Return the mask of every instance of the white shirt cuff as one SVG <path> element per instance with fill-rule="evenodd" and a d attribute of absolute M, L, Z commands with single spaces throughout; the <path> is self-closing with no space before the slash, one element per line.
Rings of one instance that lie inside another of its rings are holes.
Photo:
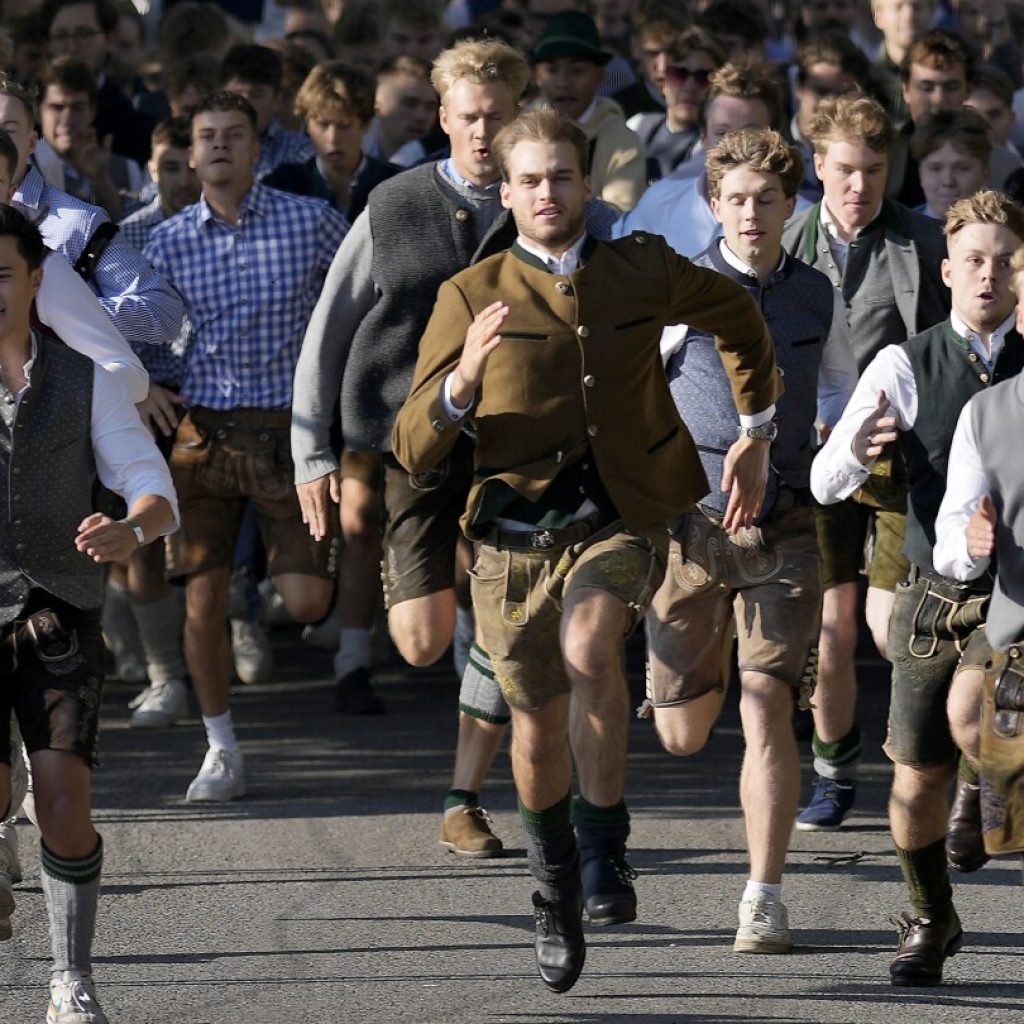
<path fill-rule="evenodd" d="M 454 375 L 454 371 L 446 377 L 443 385 L 442 400 L 442 406 L 447 416 L 453 421 L 458 422 L 468 414 L 472 408 L 472 402 L 468 407 L 460 408 L 454 404 L 451 395 Z"/>
<path fill-rule="evenodd" d="M 739 417 L 740 426 L 744 428 L 752 428 L 757 427 L 769 422 L 775 416 L 776 408 L 774 403 L 762 411 L 749 415 L 740 414 Z"/>

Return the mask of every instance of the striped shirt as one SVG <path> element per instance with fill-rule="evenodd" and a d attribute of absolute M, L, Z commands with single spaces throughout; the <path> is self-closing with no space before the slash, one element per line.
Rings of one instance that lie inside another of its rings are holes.
<path fill-rule="evenodd" d="M 243 201 L 237 226 L 218 219 L 204 197 L 155 228 L 145 251 L 154 266 L 184 297 L 191 326 L 181 391 L 189 402 L 220 410 L 241 407 L 276 409 L 291 407 L 294 372 L 305 329 L 335 253 L 349 227 L 345 218 L 322 200 L 288 194 L 255 183 Z"/>

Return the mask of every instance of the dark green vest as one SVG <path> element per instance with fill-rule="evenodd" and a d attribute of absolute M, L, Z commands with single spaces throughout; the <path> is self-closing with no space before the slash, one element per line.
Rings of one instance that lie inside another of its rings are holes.
<path fill-rule="evenodd" d="M 918 396 L 917 418 L 912 429 L 900 434 L 900 444 L 907 469 L 909 492 L 904 552 L 911 562 L 924 569 L 932 570 L 932 551 L 935 541 L 935 522 L 945 490 L 949 450 L 960 412 L 972 396 L 997 382 L 1018 374 L 1024 366 L 1024 342 L 1015 330 L 1009 333 L 993 372 L 989 372 L 967 341 L 956 334 L 948 320 L 910 339 L 903 344 L 914 372 Z"/>

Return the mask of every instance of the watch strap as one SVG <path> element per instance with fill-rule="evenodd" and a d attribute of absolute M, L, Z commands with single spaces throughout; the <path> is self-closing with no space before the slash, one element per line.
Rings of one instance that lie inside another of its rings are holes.
<path fill-rule="evenodd" d="M 146 540 L 144 530 L 137 521 L 131 518 L 125 518 L 120 521 L 130 527 L 134 535 L 139 546 L 146 545 Z"/>

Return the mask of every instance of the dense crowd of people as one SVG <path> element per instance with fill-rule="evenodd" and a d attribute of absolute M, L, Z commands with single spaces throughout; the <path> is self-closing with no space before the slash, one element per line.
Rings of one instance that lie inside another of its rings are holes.
<path fill-rule="evenodd" d="M 886 754 L 893 764 L 890 827 L 912 910 L 898 917 L 893 985 L 934 986 L 965 940 L 949 877 L 1024 848 L 1022 499 L 1013 425 L 1024 416 L 1024 161 L 1024 9 L 1011 0 L 799 0 L 321 0 L 5 0 L 0 10 L 0 522 L 0 751 L 0 911 L 0 940 L 11 938 L 22 809 L 38 827 L 53 954 L 48 1022 L 103 1024 L 90 962 L 104 851 L 89 809 L 105 673 L 138 685 L 130 725 L 165 729 L 199 705 L 208 749 L 184 799 L 214 804 L 246 795 L 245 767 L 230 708 L 231 685 L 273 678 L 268 616 L 306 623 L 303 640 L 333 651 L 336 712 L 367 717 L 388 711 L 374 682 L 371 638 L 382 600 L 394 648 L 414 667 L 451 655 L 461 683 L 451 786 L 439 815 L 439 842 L 459 857 L 496 857 L 504 849 L 479 798 L 506 731 L 532 875 L 537 970 L 549 990 L 567 992 L 583 970 L 589 925 L 626 925 L 638 916 L 625 785 L 630 705 L 623 642 L 642 626 L 647 653 L 645 716 L 670 754 L 693 756 L 707 743 L 735 675 L 745 747 L 739 786 L 751 869 L 738 903 L 737 953 L 784 954 L 794 946 L 782 889 L 791 831 L 840 829 L 856 802 L 861 747 L 854 662 L 859 606 L 893 677 Z M 813 717 L 814 794 L 801 810 L 796 720 Z"/>

